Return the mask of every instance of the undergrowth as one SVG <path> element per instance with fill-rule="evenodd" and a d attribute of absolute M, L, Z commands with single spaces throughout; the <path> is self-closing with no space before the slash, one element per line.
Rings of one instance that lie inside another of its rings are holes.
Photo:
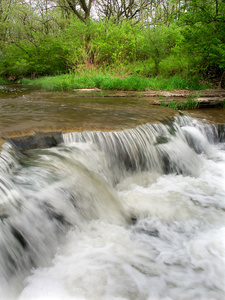
<path fill-rule="evenodd" d="M 0 85 L 4 85 L 8 83 L 7 82 L 4 78 L 0 77 Z"/>

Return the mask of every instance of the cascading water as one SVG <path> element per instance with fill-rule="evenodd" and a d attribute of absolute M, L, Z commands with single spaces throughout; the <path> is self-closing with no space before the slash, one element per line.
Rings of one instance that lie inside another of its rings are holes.
<path fill-rule="evenodd" d="M 223 299 L 225 295 L 225 184 L 225 158 L 224 127 L 204 124 L 191 118 L 177 116 L 174 120 L 159 124 L 146 124 L 133 129 L 116 132 L 76 132 L 64 134 L 62 143 L 57 146 L 50 148 L 21 151 L 7 142 L 3 145 L 0 160 L 0 299 L 105 299 L 147 299 L 151 300 L 162 299 Z"/>

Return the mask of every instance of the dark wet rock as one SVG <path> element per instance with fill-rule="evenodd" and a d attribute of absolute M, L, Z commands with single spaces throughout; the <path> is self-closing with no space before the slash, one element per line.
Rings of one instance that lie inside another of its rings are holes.
<path fill-rule="evenodd" d="M 158 238 L 159 236 L 160 238 L 160 231 L 159 233 L 158 229 L 154 229 L 154 228 L 151 229 L 137 228 L 135 231 L 139 233 L 147 234 L 147 235 Z"/>
<path fill-rule="evenodd" d="M 225 124 L 218 124 L 217 127 L 219 139 L 219 142 L 223 143 L 224 141 L 225 143 Z"/>
<path fill-rule="evenodd" d="M 14 147 L 19 150 L 23 152 L 32 149 L 45 148 L 54 147 L 63 142 L 63 137 L 61 132 L 35 132 L 34 135 L 30 136 L 25 136 L 10 138 L 3 138 L 7 141 Z"/>
<path fill-rule="evenodd" d="M 132 225 L 136 225 L 137 221 L 137 217 L 132 216 L 130 219 L 131 226 Z"/>
<path fill-rule="evenodd" d="M 170 140 L 166 137 L 162 136 L 157 136 L 156 139 L 156 144 L 164 144 L 168 142 Z"/>
<path fill-rule="evenodd" d="M 22 233 L 17 229 L 12 226 L 11 231 L 13 235 L 22 247 L 24 249 L 26 249 L 28 247 L 28 243 Z"/>
<path fill-rule="evenodd" d="M 223 104 L 224 99 L 223 97 L 219 97 L 213 96 L 215 97 L 200 97 L 196 100 L 198 100 L 198 107 L 201 108 L 208 108 L 213 107 L 213 108 L 217 107 L 221 107 Z"/>

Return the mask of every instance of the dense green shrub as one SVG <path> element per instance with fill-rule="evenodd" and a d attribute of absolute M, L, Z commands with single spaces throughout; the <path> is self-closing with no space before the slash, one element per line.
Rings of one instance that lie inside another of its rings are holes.
<path fill-rule="evenodd" d="M 158 75 L 160 70 L 160 63 L 165 59 L 169 57 L 171 57 L 172 59 L 171 53 L 172 55 L 172 50 L 176 45 L 181 38 L 180 28 L 174 25 L 172 26 L 167 27 L 169 26 L 162 25 L 164 26 L 157 26 L 146 28 L 144 31 L 144 42 L 143 53 L 146 59 L 147 58 L 151 58 L 154 62 L 154 73 L 150 75 Z"/>
<path fill-rule="evenodd" d="M 67 68 L 65 59 L 66 55 L 66 51 L 63 51 L 60 41 L 53 36 L 43 37 L 38 37 L 35 42 L 35 44 L 24 41 L 18 41 L 15 43 L 11 43 L 7 44 L 2 47 L 2 57 L 0 60 L 0 75 L 4 75 L 8 76 L 12 74 L 19 77 L 32 75 L 30 74 L 39 75 L 49 74 L 51 75 L 59 73 L 66 72 Z"/>
<path fill-rule="evenodd" d="M 4 78 L 0 77 L 0 85 L 8 84 L 7 83 L 7 82 Z"/>

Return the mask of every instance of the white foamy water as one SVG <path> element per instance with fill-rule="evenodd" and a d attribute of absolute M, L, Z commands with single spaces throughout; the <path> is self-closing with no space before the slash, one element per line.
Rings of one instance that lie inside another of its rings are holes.
<path fill-rule="evenodd" d="M 63 145 L 49 149 L 27 151 L 27 155 L 17 153 L 7 145 L 1 155 L 4 161 L 0 183 L 1 206 L 0 265 L 0 298 L 5 299 L 75 299 L 92 300 L 119 299 L 162 300 L 204 299 L 220 300 L 225 298 L 225 161 L 224 142 L 214 126 L 204 125 L 190 118 L 177 118 L 173 124 L 144 125 L 137 128 L 116 133 L 90 132 L 65 134 Z"/>

